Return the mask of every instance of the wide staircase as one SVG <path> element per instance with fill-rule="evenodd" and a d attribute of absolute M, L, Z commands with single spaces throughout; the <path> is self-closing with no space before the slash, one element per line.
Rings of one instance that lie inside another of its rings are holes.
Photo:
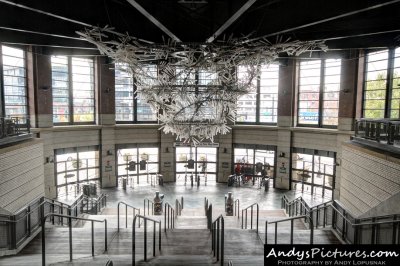
<path fill-rule="evenodd" d="M 45 234 L 39 234 L 16 256 L 4 257 L 0 258 L 0 265 L 42 265 L 44 259 L 46 265 L 264 265 L 264 244 L 334 244 L 341 243 L 331 229 L 328 223 L 322 225 L 322 221 L 333 220 L 329 213 L 320 214 L 324 205 L 317 207 L 318 213 L 306 208 L 300 198 L 290 201 L 286 198 L 282 199 L 282 210 L 262 210 L 257 203 L 241 209 L 239 200 L 235 201 L 234 216 L 226 216 L 224 208 L 213 208 L 212 203 L 206 199 L 199 203 L 200 207 L 191 209 L 183 208 L 183 198 L 175 201 L 174 207 L 168 203 L 163 204 L 163 215 L 153 215 L 154 202 L 146 199 L 143 208 L 131 206 L 129 203 L 121 202 L 117 206 L 104 208 L 100 214 L 75 217 L 61 216 L 53 226 L 52 219 L 46 225 Z M 224 204 L 217 204 L 214 206 L 224 206 Z M 63 218 L 63 224 L 59 223 L 61 218 Z"/>

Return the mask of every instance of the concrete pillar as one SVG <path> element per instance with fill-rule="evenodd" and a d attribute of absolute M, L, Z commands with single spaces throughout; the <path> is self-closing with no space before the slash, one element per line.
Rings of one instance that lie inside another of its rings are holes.
<path fill-rule="evenodd" d="M 115 187 L 117 183 L 117 174 L 116 164 L 117 166 L 116 160 L 115 139 L 115 130 L 113 126 L 104 126 L 101 130 L 101 139 L 102 143 L 101 147 L 102 151 L 102 169 L 101 167 L 102 186 L 103 188 L 110 187 Z"/>
<path fill-rule="evenodd" d="M 107 57 L 98 57 L 96 61 L 97 66 L 98 80 L 98 124 L 105 125 L 115 125 L 115 75 L 114 66 Z"/>
<path fill-rule="evenodd" d="M 357 91 L 357 81 L 358 61 L 357 59 L 358 55 L 358 51 L 350 51 L 342 61 L 341 74 L 341 79 L 339 99 L 339 114 L 338 129 L 348 131 L 352 130 L 354 122 L 355 112 L 356 108 L 354 108 L 356 103 Z"/>
<path fill-rule="evenodd" d="M 295 80 L 295 59 L 289 59 L 284 62 L 285 63 L 280 65 L 279 72 L 279 79 L 278 102 L 278 127 L 288 127 L 293 126 L 293 117 L 295 108 L 294 104 Z"/>
<path fill-rule="evenodd" d="M 290 185 L 290 179 L 289 179 L 291 168 L 290 162 L 291 150 L 291 145 L 292 131 L 288 129 L 289 130 L 283 129 L 278 129 L 278 140 L 277 155 L 276 176 L 275 187 L 281 189 L 289 189 Z"/>
<path fill-rule="evenodd" d="M 53 108 L 52 91 L 51 56 L 47 55 L 43 55 L 41 47 L 33 47 L 28 49 L 27 56 L 28 84 L 28 88 L 31 123 L 32 126 L 42 128 L 53 126 Z"/>
<path fill-rule="evenodd" d="M 175 139 L 174 135 L 170 134 L 165 134 L 162 132 L 160 132 L 160 174 L 162 174 L 165 182 L 172 182 L 176 181 L 174 173 L 175 173 L 175 162 L 176 162 L 174 154 L 175 150 L 173 146 Z"/>
<path fill-rule="evenodd" d="M 218 159 L 217 172 L 218 170 L 217 182 L 227 182 L 228 178 L 228 176 L 232 174 L 233 172 L 232 160 L 233 152 L 232 146 L 233 136 L 232 132 L 229 133 L 225 135 L 219 135 L 217 141 L 220 145 L 218 151 Z"/>

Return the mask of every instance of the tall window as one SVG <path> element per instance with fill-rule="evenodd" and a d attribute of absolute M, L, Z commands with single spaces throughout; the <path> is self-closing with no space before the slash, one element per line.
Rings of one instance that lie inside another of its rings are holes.
<path fill-rule="evenodd" d="M 55 150 L 56 180 L 57 196 L 68 195 L 78 195 L 82 190 L 82 185 L 91 182 L 96 183 L 97 187 L 100 181 L 99 162 L 99 150 L 97 145 L 88 147 L 68 148 Z"/>
<path fill-rule="evenodd" d="M 52 66 L 52 81 L 53 103 L 53 122 L 56 124 L 64 124 L 95 123 L 95 99 L 94 76 L 94 64 L 92 59 L 86 58 L 69 57 L 61 56 L 52 56 L 51 60 Z"/>
<path fill-rule="evenodd" d="M 0 95 L 0 106 L 2 107 L 0 111 L 0 116 L 13 117 L 19 117 L 21 123 L 26 123 L 26 119 L 28 114 L 28 100 L 27 95 L 25 54 L 24 50 L 2 45 L 0 45 L 0 52 L 1 56 L 0 61 L 1 76 L 0 83 L 2 93 Z M 2 95 L 4 99 L 1 99 Z"/>
<path fill-rule="evenodd" d="M 292 148 L 292 181 L 291 185 L 292 189 L 302 193 L 308 193 L 322 197 L 332 199 L 332 190 L 334 189 L 335 175 L 335 158 L 336 154 L 333 152 L 314 150 L 299 148 Z"/>
<path fill-rule="evenodd" d="M 237 104 L 237 115 L 236 122 L 259 123 L 269 123 L 273 124 L 277 122 L 278 88 L 279 84 L 279 65 L 275 64 L 269 65 L 260 65 L 260 75 L 259 80 L 254 79 L 253 83 L 256 89 L 254 91 L 239 98 Z M 238 79 L 242 79 L 245 78 L 246 72 L 246 66 L 239 66 L 237 70 Z"/>
<path fill-rule="evenodd" d="M 322 127 L 336 127 L 338 124 L 338 117 L 339 97 L 340 87 L 341 65 L 341 59 L 323 59 L 321 60 L 313 60 L 301 61 L 299 65 L 299 76 L 298 115 L 298 125 Z"/>
<path fill-rule="evenodd" d="M 245 175 L 246 180 L 250 181 L 255 177 L 260 177 L 266 174 L 271 178 L 275 178 L 276 152 L 276 146 L 258 145 L 254 145 L 234 144 L 234 162 L 235 172 L 239 172 Z M 274 186 L 274 182 L 269 182 L 270 186 Z"/>
<path fill-rule="evenodd" d="M 140 185 L 147 184 L 151 184 L 151 177 L 159 173 L 159 149 L 157 144 L 123 144 L 117 146 L 118 162 L 118 178 L 119 182 L 123 178 L 128 180 L 128 183 L 132 188 L 135 184 Z"/>
<path fill-rule="evenodd" d="M 363 117 L 368 118 L 400 118 L 400 48 L 384 50 L 368 53 L 366 57 L 364 92 Z"/>
<path fill-rule="evenodd" d="M 153 111 L 150 106 L 146 103 L 140 98 L 140 94 L 137 94 L 132 75 L 127 71 L 127 66 L 124 64 L 116 64 L 115 75 L 115 94 L 116 121 L 120 123 L 145 122 L 155 122 L 157 119 L 157 112 Z M 157 67 L 154 65 L 146 65 L 144 67 L 150 78 L 155 78 L 157 74 Z"/>

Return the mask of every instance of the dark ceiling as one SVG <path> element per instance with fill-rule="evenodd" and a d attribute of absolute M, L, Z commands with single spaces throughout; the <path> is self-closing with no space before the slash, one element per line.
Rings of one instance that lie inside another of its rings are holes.
<path fill-rule="evenodd" d="M 230 37 L 242 37 L 257 38 L 265 36 L 273 42 L 277 37 L 305 40 L 325 39 L 329 48 L 336 49 L 399 46 L 400 42 L 400 0 L 391 1 L 373 0 L 257 0 L 233 22 L 224 24 L 245 5 L 254 1 L 250 0 L 109 0 L 0 0 L 0 42 L 34 44 L 47 46 L 80 47 L 94 48 L 88 43 L 79 39 L 75 31 L 84 30 L 84 24 L 99 26 L 111 25 L 117 31 L 123 33 L 127 32 L 133 36 L 153 42 L 161 42 L 169 38 L 168 34 L 132 5 L 129 1 L 136 2 L 182 42 L 204 42 L 209 38 L 223 25 L 228 26 L 213 42 L 217 42 Z"/>

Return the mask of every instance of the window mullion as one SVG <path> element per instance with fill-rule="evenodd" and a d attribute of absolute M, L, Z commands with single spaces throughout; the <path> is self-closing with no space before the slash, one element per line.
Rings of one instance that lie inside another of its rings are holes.
<path fill-rule="evenodd" d="M 70 57 L 68 57 L 68 82 L 69 100 L 69 112 L 70 114 L 68 123 L 71 124 L 75 123 L 74 122 L 73 103 L 73 89 L 72 70 L 72 58 Z"/>
<path fill-rule="evenodd" d="M 260 88 L 261 80 L 260 82 L 261 76 L 261 65 L 259 65 L 257 66 L 258 70 L 257 82 L 256 99 L 256 124 L 259 124 L 260 122 L 260 109 L 261 105 L 260 102 L 261 98 L 260 94 L 261 90 Z"/>
<path fill-rule="evenodd" d="M 134 80 L 133 85 L 133 122 L 137 122 L 137 89 L 136 80 L 134 76 L 133 78 L 133 82 Z"/>
<path fill-rule="evenodd" d="M 2 49 L 2 45 L 0 45 L 0 117 L 6 116 L 5 115 L 5 99 L 4 95 L 5 91 L 3 73 L 3 62 Z"/>
<path fill-rule="evenodd" d="M 387 80 L 386 87 L 385 109 L 385 118 L 391 118 L 391 111 L 392 93 L 393 77 L 394 67 L 395 53 L 395 49 L 389 49 L 388 62 Z"/>
<path fill-rule="evenodd" d="M 318 121 L 318 125 L 319 127 L 323 127 L 323 110 L 324 102 L 323 104 L 324 98 L 324 89 L 325 71 L 325 60 L 323 59 L 321 60 L 320 73 L 320 84 L 319 89 L 320 87 L 319 96 L 319 108 L 318 112 L 319 114 Z"/>

